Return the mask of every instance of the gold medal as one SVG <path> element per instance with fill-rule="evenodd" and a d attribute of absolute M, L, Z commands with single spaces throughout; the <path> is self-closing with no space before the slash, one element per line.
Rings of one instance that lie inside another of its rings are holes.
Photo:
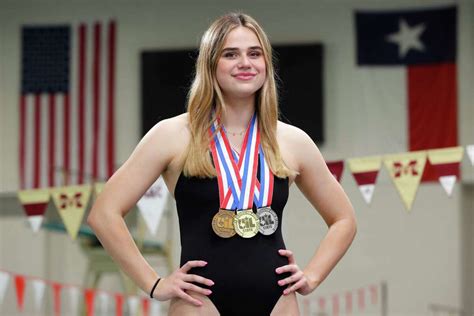
<path fill-rule="evenodd" d="M 256 235 L 259 231 L 260 224 L 259 221 L 259 217 L 250 209 L 247 210 L 237 211 L 233 221 L 235 232 L 244 238 L 250 238 Z"/>
<path fill-rule="evenodd" d="M 229 238 L 235 235 L 236 232 L 234 228 L 234 220 L 235 216 L 233 211 L 231 211 L 220 209 L 217 214 L 213 218 L 212 223 L 212 227 L 215 233 L 219 236 L 223 238 Z"/>

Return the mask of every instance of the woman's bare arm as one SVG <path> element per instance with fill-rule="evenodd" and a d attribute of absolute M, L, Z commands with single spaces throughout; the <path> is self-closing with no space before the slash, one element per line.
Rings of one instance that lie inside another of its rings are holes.
<path fill-rule="evenodd" d="M 326 278 L 347 250 L 355 237 L 357 228 L 354 209 L 342 188 L 335 178 L 330 172 L 318 148 L 306 133 L 294 127 L 288 127 L 291 129 L 287 134 L 288 143 L 291 148 L 296 166 L 299 174 L 296 178 L 295 182 L 304 195 L 320 214 L 329 227 L 328 231 L 308 265 L 303 270 L 313 291 L 325 278 Z"/>
<path fill-rule="evenodd" d="M 176 120 L 172 119 L 162 121 L 156 125 L 144 136 L 128 159 L 114 174 L 108 181 L 95 202 L 87 218 L 87 222 L 95 232 L 102 245 L 124 272 L 145 292 L 149 292 L 158 276 L 154 270 L 147 262 L 139 251 L 124 221 L 124 217 L 166 168 L 173 158 L 176 151 L 170 140 L 176 130 Z"/>

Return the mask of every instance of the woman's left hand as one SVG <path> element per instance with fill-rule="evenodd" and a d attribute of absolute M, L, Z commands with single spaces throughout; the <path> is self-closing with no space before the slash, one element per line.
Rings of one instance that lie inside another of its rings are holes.
<path fill-rule="evenodd" d="M 280 249 L 279 252 L 280 255 L 288 257 L 289 264 L 284 266 L 279 267 L 275 270 L 277 274 L 281 274 L 289 271 L 292 275 L 284 279 L 278 281 L 279 286 L 283 286 L 288 285 L 288 287 L 284 290 L 283 294 L 286 295 L 296 291 L 302 295 L 306 295 L 312 292 L 312 289 L 306 276 L 296 263 L 293 254 L 290 250 Z"/>

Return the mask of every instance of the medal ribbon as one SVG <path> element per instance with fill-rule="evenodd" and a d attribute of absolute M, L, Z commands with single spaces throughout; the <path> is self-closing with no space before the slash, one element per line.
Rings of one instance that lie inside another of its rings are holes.
<path fill-rule="evenodd" d="M 255 113 L 248 127 L 242 146 L 241 155 L 238 166 L 234 158 L 230 143 L 222 129 L 216 133 L 218 124 L 217 119 L 212 126 L 210 132 L 212 137 L 211 146 L 211 150 L 215 164 L 216 170 L 218 175 L 219 193 L 221 208 L 228 209 L 248 209 L 252 208 L 257 169 L 259 140 L 258 123 Z M 226 192 L 228 199 L 224 194 Z"/>

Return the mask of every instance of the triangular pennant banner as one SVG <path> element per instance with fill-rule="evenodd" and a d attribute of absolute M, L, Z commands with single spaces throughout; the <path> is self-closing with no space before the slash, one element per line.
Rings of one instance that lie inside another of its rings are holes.
<path fill-rule="evenodd" d="M 53 301 L 54 311 L 56 316 L 60 316 L 61 314 L 61 294 L 62 284 L 58 283 L 54 283 L 52 284 L 53 296 Z"/>
<path fill-rule="evenodd" d="M 152 300 L 151 302 L 150 311 L 150 315 L 153 316 L 161 316 L 161 305 L 160 301 L 156 300 Z"/>
<path fill-rule="evenodd" d="M 106 183 L 104 182 L 98 182 L 94 184 L 94 194 L 96 198 L 102 191 Z"/>
<path fill-rule="evenodd" d="M 94 314 L 94 305 L 95 291 L 92 289 L 87 289 L 84 291 L 84 295 L 86 307 L 86 316 L 93 316 Z"/>
<path fill-rule="evenodd" d="M 71 186 L 56 188 L 52 190 L 53 200 L 68 232 L 72 239 L 76 238 L 88 203 L 91 191 L 91 186 L 87 185 L 81 186 Z"/>
<path fill-rule="evenodd" d="M 3 303 L 3 302 L 6 292 L 10 278 L 10 274 L 7 273 L 3 271 L 0 271 L 0 304 Z"/>
<path fill-rule="evenodd" d="M 359 187 L 359 189 L 366 203 L 369 204 L 371 203 L 376 181 L 379 171 L 381 167 L 382 160 L 381 156 L 375 156 L 371 157 L 354 158 L 348 160 L 349 168 L 355 179 Z"/>
<path fill-rule="evenodd" d="M 338 316 L 339 314 L 339 298 L 337 294 L 334 294 L 332 298 L 332 306 L 333 316 Z"/>
<path fill-rule="evenodd" d="M 21 275 L 15 275 L 14 279 L 15 283 L 15 287 L 16 291 L 18 308 L 21 312 L 22 311 L 24 306 L 24 296 L 26 284 L 25 279 L 25 277 Z"/>
<path fill-rule="evenodd" d="M 147 298 L 143 298 L 142 300 L 143 316 L 149 316 L 150 314 L 149 315 L 150 309 L 150 300 Z"/>
<path fill-rule="evenodd" d="M 162 177 L 159 177 L 155 182 L 146 192 L 141 199 L 137 202 L 137 206 L 151 234 L 155 235 L 157 232 L 160 220 L 162 216 L 169 194 L 164 181 Z"/>
<path fill-rule="evenodd" d="M 50 193 L 49 189 L 34 189 L 30 190 L 26 190 L 18 191 L 18 198 L 29 220 L 31 227 L 34 232 L 38 232 L 42 222 L 50 197 Z"/>
<path fill-rule="evenodd" d="M 378 302 L 378 286 L 376 285 L 371 285 L 370 287 L 371 299 L 371 303 L 372 305 L 376 305 Z"/>
<path fill-rule="evenodd" d="M 70 304 L 69 313 L 72 315 L 77 315 L 79 304 L 79 299 L 80 291 L 78 287 L 73 286 L 68 288 L 69 298 Z"/>
<path fill-rule="evenodd" d="M 352 292 L 348 291 L 350 292 L 346 292 L 345 296 L 346 310 L 346 314 L 352 314 L 353 308 L 353 303 L 352 301 L 353 297 Z"/>
<path fill-rule="evenodd" d="M 99 302 L 99 313 L 100 315 L 104 315 L 107 314 L 107 311 L 109 303 L 109 295 L 105 292 L 99 292 L 98 298 Z"/>
<path fill-rule="evenodd" d="M 35 309 L 37 312 L 41 308 L 43 300 L 45 289 L 46 283 L 42 280 L 36 279 L 32 279 L 31 282 L 33 286 L 34 293 L 34 297 Z"/>
<path fill-rule="evenodd" d="M 127 299 L 128 307 L 130 316 L 131 315 L 136 315 L 138 310 L 139 300 L 140 299 L 136 296 L 129 296 Z"/>
<path fill-rule="evenodd" d="M 384 163 L 402 199 L 407 210 L 410 211 L 423 173 L 426 162 L 426 151 L 419 151 L 417 152 L 413 152 L 391 155 L 384 157 Z"/>
<path fill-rule="evenodd" d="M 363 288 L 359 288 L 357 292 L 358 292 L 358 307 L 359 311 L 363 311 L 365 308 L 365 289 Z"/>
<path fill-rule="evenodd" d="M 438 177 L 440 182 L 448 195 L 451 196 L 453 189 L 455 183 L 457 178 L 456 176 L 459 172 L 460 163 L 462 159 L 463 155 L 464 148 L 459 146 L 460 147 L 455 147 L 439 149 L 431 150 L 428 151 L 428 158 L 432 165 Z"/>
<path fill-rule="evenodd" d="M 340 182 L 342 175 L 344 167 L 344 161 L 342 160 L 338 161 L 336 161 L 326 162 L 326 163 L 330 171 L 336 179 L 339 183 Z"/>
<path fill-rule="evenodd" d="M 115 315 L 118 316 L 123 316 L 123 303 L 124 299 L 123 295 L 119 294 L 116 294 L 115 297 L 115 306 L 116 304 L 115 311 L 116 311 Z"/>
<path fill-rule="evenodd" d="M 474 166 L 474 145 L 469 145 L 466 147 L 466 151 L 472 166 Z"/>

